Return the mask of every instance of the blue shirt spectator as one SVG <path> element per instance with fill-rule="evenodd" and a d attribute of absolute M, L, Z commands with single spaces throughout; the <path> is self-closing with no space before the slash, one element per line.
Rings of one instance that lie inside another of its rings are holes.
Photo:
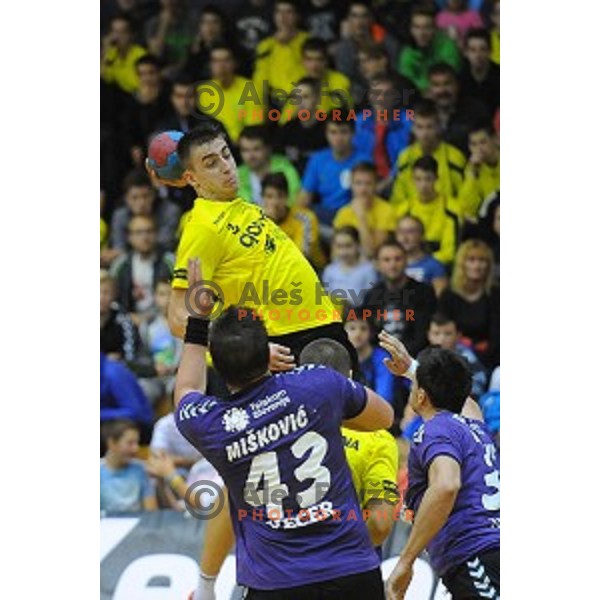
<path fill-rule="evenodd" d="M 442 263 L 430 255 L 427 254 L 415 262 L 407 264 L 405 271 L 406 275 L 420 282 L 432 285 L 434 279 L 447 277 L 446 269 Z"/>
<path fill-rule="evenodd" d="M 139 424 L 143 429 L 151 427 L 153 419 L 152 409 L 133 373 L 122 364 L 111 360 L 101 353 L 100 358 L 100 422 L 121 419 L 129 419 Z"/>
<path fill-rule="evenodd" d="M 116 469 L 109 467 L 103 457 L 100 463 L 100 509 L 111 513 L 134 512 L 141 512 L 144 508 L 144 499 L 154 497 L 154 487 L 141 461 L 135 459 L 123 467 Z"/>

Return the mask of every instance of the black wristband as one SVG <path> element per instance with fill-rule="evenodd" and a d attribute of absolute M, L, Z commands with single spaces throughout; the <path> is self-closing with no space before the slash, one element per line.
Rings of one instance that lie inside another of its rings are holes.
<path fill-rule="evenodd" d="M 184 338 L 184 342 L 204 346 L 208 346 L 208 334 L 210 321 L 206 319 L 188 317 L 188 320 Z"/>

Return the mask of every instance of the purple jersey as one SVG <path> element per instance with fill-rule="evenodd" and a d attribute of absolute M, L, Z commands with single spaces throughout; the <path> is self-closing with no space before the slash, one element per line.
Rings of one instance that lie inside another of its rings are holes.
<path fill-rule="evenodd" d="M 322 581 L 370 570 L 379 566 L 379 560 L 372 546 L 360 509 L 345 456 L 340 427 L 343 420 L 358 415 L 366 404 L 366 392 L 364 387 L 325 367 L 306 365 L 292 371 L 266 377 L 262 382 L 227 399 L 220 399 L 193 392 L 182 399 L 176 412 L 177 426 L 186 439 L 201 452 L 219 472 L 228 487 L 232 519 L 236 537 L 237 578 L 239 584 L 261 590 L 281 589 Z"/>
<path fill-rule="evenodd" d="M 453 509 L 446 523 L 427 547 L 433 568 L 440 576 L 463 563 L 479 552 L 500 547 L 500 483 L 499 460 L 495 445 L 482 422 L 443 411 L 424 423 L 414 434 L 408 461 L 409 485 L 406 496 L 406 506 L 416 513 L 427 488 L 429 466 L 436 457 L 443 455 L 456 459 L 461 468 L 461 486 Z"/>

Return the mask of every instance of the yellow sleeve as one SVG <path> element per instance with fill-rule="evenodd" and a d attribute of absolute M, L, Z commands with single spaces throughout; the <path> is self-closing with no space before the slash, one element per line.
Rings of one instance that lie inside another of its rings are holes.
<path fill-rule="evenodd" d="M 444 222 L 442 237 L 440 241 L 440 248 L 433 255 L 436 259 L 444 264 L 451 263 L 454 259 L 456 251 L 458 228 L 459 223 L 458 216 L 448 211 L 446 213 L 445 224 Z"/>
<path fill-rule="evenodd" d="M 334 229 L 338 229 L 345 226 L 352 225 L 351 221 L 349 218 L 349 212 L 346 207 L 342 207 L 337 211 L 333 221 L 333 225 Z"/>
<path fill-rule="evenodd" d="M 396 224 L 397 220 L 396 213 L 393 207 L 384 200 L 381 200 L 382 204 L 379 204 L 376 225 L 376 230 L 391 232 L 395 231 Z"/>
<path fill-rule="evenodd" d="M 479 207 L 482 199 L 479 192 L 479 183 L 477 178 L 470 167 L 466 171 L 466 176 L 460 191 L 459 200 L 459 205 L 464 216 L 469 217 L 476 218 Z"/>
<path fill-rule="evenodd" d="M 367 505 L 370 500 L 384 500 L 394 504 L 399 503 L 400 497 L 397 483 L 398 463 L 398 448 L 395 440 L 391 434 L 384 430 L 373 432 L 372 436 L 370 456 L 360 485 L 364 491 L 363 500 L 363 506 Z"/>
<path fill-rule="evenodd" d="M 185 224 L 177 251 L 173 276 L 172 287 L 176 289 L 187 289 L 188 285 L 187 274 L 187 263 L 190 258 L 200 258 L 201 264 L 202 276 L 204 280 L 213 280 L 214 273 L 221 260 L 223 251 L 223 243 L 216 235 L 200 223 L 194 221 L 193 217 Z"/>
<path fill-rule="evenodd" d="M 410 183 L 412 175 L 411 170 L 411 164 L 410 156 L 408 153 L 409 148 L 401 153 L 398 159 L 398 170 L 393 185 L 389 201 L 391 205 L 396 206 L 407 202 L 410 196 Z"/>

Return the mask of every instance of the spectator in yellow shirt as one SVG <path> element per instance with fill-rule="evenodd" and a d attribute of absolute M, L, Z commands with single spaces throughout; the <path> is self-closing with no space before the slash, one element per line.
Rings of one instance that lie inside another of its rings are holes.
<path fill-rule="evenodd" d="M 321 93 L 320 102 L 317 108 L 329 113 L 333 108 L 340 108 L 344 106 L 349 109 L 353 104 L 350 90 L 351 83 L 348 77 L 339 71 L 329 68 L 328 61 L 327 45 L 324 40 L 317 38 L 309 38 L 304 43 L 302 49 L 302 63 L 305 76 L 315 78 L 321 82 Z"/>
<path fill-rule="evenodd" d="M 416 160 L 412 168 L 412 174 L 416 192 L 415 196 L 406 203 L 399 206 L 397 216 L 399 218 L 407 214 L 418 218 L 423 223 L 425 231 L 424 237 L 427 249 L 431 252 L 434 258 L 448 266 L 454 259 L 459 238 L 459 216 L 449 208 L 450 201 L 436 190 L 438 167 L 436 160 L 430 156 L 425 156 Z"/>
<path fill-rule="evenodd" d="M 136 70 L 136 61 L 147 53 L 146 49 L 134 43 L 132 21 L 126 16 L 117 16 L 112 19 L 109 33 L 103 41 L 103 47 L 101 69 L 101 75 L 106 83 L 115 84 L 124 91 L 128 93 L 134 92 L 140 84 Z"/>
<path fill-rule="evenodd" d="M 299 16 L 295 3 L 290 0 L 277 0 L 275 4 L 274 19 L 276 30 L 274 35 L 262 40 L 257 47 L 255 67 L 253 78 L 257 91 L 263 102 L 267 103 L 262 94 L 264 84 L 269 89 L 271 98 L 274 104 L 281 107 L 285 102 L 294 85 L 304 74 L 301 50 L 304 43 L 308 37 L 308 33 L 298 28 Z"/>
<path fill-rule="evenodd" d="M 465 172 L 465 179 L 459 197 L 459 204 L 464 217 L 474 220 L 478 218 L 479 211 L 485 199 L 495 192 L 500 189 L 500 156 L 499 141 L 492 127 L 484 125 L 472 129 L 469 133 L 469 141 L 470 157 Z"/>
<path fill-rule="evenodd" d="M 397 172 L 394 182 L 390 199 L 391 203 L 398 206 L 406 202 L 416 195 L 416 189 L 412 174 L 412 168 L 418 158 L 429 155 L 436 160 L 438 168 L 436 190 L 440 194 L 450 198 L 458 198 L 463 182 L 466 159 L 460 150 L 442 140 L 439 116 L 435 104 L 430 100 L 424 100 L 415 107 L 413 131 L 415 142 L 403 150 L 398 157 L 397 166 Z"/>
<path fill-rule="evenodd" d="M 345 226 L 354 226 L 359 232 L 361 247 L 368 258 L 373 257 L 378 247 L 395 229 L 395 217 L 394 210 L 388 202 L 376 196 L 377 173 L 373 164 L 365 162 L 360 162 L 351 169 L 351 181 L 352 199 L 349 204 L 339 209 L 334 218 L 333 225 L 335 230 Z"/>
<path fill-rule="evenodd" d="M 265 214 L 275 222 L 292 240 L 316 268 L 322 268 L 325 263 L 324 257 L 319 244 L 319 229 L 317 217 L 310 209 L 288 206 L 289 193 L 287 179 L 283 173 L 278 172 L 266 175 L 262 184 L 262 194 Z"/>
<path fill-rule="evenodd" d="M 228 45 L 221 43 L 216 43 L 210 51 L 210 65 L 211 81 L 202 83 L 197 88 L 197 100 L 199 110 L 221 122 L 233 142 L 237 144 L 240 134 L 245 127 L 262 123 L 264 118 L 264 108 L 253 92 L 252 82 L 236 74 L 236 61 L 233 49 Z M 214 84 L 218 86 L 218 90 L 214 90 Z"/>

